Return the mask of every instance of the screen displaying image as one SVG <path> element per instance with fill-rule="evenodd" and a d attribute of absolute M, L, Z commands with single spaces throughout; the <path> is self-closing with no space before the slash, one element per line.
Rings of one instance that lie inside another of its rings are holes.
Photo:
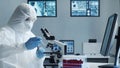
<path fill-rule="evenodd" d="M 50 17 L 48 16 L 54 16 L 52 17 L 56 16 L 56 0 L 28 0 L 28 4 L 32 5 L 34 7 L 37 14 L 37 16 L 48 17 L 46 16 Z"/>
<path fill-rule="evenodd" d="M 67 46 L 67 48 L 66 53 L 69 54 L 74 54 L 74 40 L 59 40 L 62 42 L 66 44 Z"/>
<path fill-rule="evenodd" d="M 71 0 L 71 16 L 99 16 L 99 11 L 100 13 L 99 8 L 99 0 Z"/>

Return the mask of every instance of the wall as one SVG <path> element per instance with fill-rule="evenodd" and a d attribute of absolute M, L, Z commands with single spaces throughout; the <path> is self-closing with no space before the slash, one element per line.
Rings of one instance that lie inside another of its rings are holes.
<path fill-rule="evenodd" d="M 8 21 L 13 12 L 17 6 L 23 2 L 28 2 L 25 0 L 1 0 L 0 5 L 0 27 L 6 24 Z"/>
<path fill-rule="evenodd" d="M 65 40 L 69 40 L 70 39 L 75 41 L 75 53 L 82 53 L 82 44 L 83 42 L 87 42 L 89 38 L 95 38 L 99 41 L 97 42 L 102 42 L 102 40 L 105 28 L 107 21 L 107 19 L 112 13 L 117 12 L 118 12 L 119 4 L 119 0 L 100 0 L 100 17 L 70 17 L 70 0 L 57 0 L 57 17 L 50 18 L 50 17 L 45 18 L 41 17 L 38 18 L 34 26 L 32 31 L 33 31 L 37 36 L 42 35 L 40 31 L 41 26 L 42 27 L 46 27 L 54 36 L 55 34 L 56 39 L 61 40 L 61 39 Z M 10 17 L 16 6 L 23 2 L 27 2 L 27 0 L 1 0 L 0 5 L 0 9 L 3 9 L 1 10 L 0 11 L 0 27 L 6 24 Z"/>

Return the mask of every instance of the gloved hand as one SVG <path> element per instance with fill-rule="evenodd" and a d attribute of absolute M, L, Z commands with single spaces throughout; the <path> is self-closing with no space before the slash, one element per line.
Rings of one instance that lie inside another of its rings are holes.
<path fill-rule="evenodd" d="M 30 38 L 25 44 L 25 47 L 29 50 L 33 49 L 41 44 L 42 39 L 39 37 L 34 37 Z"/>
<path fill-rule="evenodd" d="M 38 47 L 36 52 L 36 56 L 39 58 L 45 57 L 44 56 L 45 49 L 41 47 L 40 48 Z"/>

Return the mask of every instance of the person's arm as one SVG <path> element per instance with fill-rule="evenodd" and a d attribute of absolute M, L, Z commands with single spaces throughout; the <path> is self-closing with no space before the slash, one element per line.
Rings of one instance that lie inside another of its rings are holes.
<path fill-rule="evenodd" d="M 0 55 L 1 53 L 0 57 L 3 58 L 1 57 L 6 57 L 10 55 L 11 55 L 22 52 L 25 50 L 31 50 L 37 47 L 41 44 L 41 38 L 37 37 L 34 37 L 30 38 L 27 42 L 19 44 L 8 45 L 6 45 L 10 43 L 5 44 L 1 44 L 0 47 Z"/>
<path fill-rule="evenodd" d="M 22 44 L 17 45 L 13 44 L 13 46 L 11 45 L 4 44 L 0 44 L 0 59 L 3 58 L 7 57 L 14 54 L 20 53 L 28 49 L 25 48 L 25 44 L 24 43 Z"/>
<path fill-rule="evenodd" d="M 0 28 L 0 59 L 6 57 L 17 53 L 22 52 L 27 49 L 23 46 L 26 45 L 24 43 L 18 44 L 13 44 L 15 43 L 15 39 L 13 38 L 15 38 L 15 34 L 14 31 L 7 27 L 2 27 L 4 28 Z"/>

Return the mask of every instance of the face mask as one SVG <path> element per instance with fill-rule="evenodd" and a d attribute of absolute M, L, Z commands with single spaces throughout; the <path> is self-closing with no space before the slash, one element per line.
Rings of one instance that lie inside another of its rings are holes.
<path fill-rule="evenodd" d="M 30 22 L 25 22 L 24 25 L 25 25 L 25 29 L 28 31 L 32 29 L 33 25 L 33 22 L 32 22 L 28 21 Z"/>

